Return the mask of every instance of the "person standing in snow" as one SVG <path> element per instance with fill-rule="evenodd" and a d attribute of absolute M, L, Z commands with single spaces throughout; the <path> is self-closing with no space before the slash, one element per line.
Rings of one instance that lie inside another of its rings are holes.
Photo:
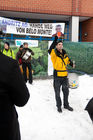
<path fill-rule="evenodd" d="M 25 105 L 28 101 L 30 95 L 25 83 L 22 75 L 20 71 L 19 66 L 17 61 L 5 55 L 1 52 L 0 53 L 0 139 L 3 140 L 21 140 L 20 133 L 19 123 L 18 120 L 18 115 L 15 106 L 21 107 Z"/>
<path fill-rule="evenodd" d="M 26 42 L 24 42 L 23 46 L 24 44 L 24 48 L 22 49 L 22 53 L 21 58 L 22 56 L 22 62 L 23 74 L 25 82 L 27 82 L 27 75 L 26 70 L 28 67 L 29 73 L 29 82 L 31 85 L 33 81 L 32 78 L 32 73 L 31 60 L 31 55 L 34 55 L 34 52 L 30 49 L 28 47 L 28 43 Z"/>
<path fill-rule="evenodd" d="M 73 65 L 73 63 L 69 58 L 66 52 L 63 48 L 63 42 L 59 40 L 58 41 L 58 37 L 56 35 L 55 38 L 48 51 L 49 55 L 50 54 L 53 65 L 54 71 L 53 78 L 54 76 L 54 87 L 56 102 L 56 104 L 58 112 L 62 112 L 62 107 L 61 109 L 62 103 L 60 95 L 60 89 L 62 85 L 63 97 L 64 102 L 63 105 L 64 103 L 64 108 L 70 110 L 68 111 L 73 111 L 73 108 L 69 106 L 68 98 L 69 94 L 69 88 L 67 74 L 68 76 L 67 70 L 67 66 L 68 64 L 72 66 L 74 69 L 75 65 L 74 63 Z"/>
<path fill-rule="evenodd" d="M 4 45 L 4 49 L 2 51 L 3 54 L 14 59 L 15 59 L 15 56 L 13 51 L 10 47 L 10 46 L 9 42 L 5 42 Z"/>

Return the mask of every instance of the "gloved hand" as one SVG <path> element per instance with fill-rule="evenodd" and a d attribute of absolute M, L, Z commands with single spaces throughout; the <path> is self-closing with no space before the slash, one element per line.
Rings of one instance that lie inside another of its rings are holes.
<path fill-rule="evenodd" d="M 54 41 L 57 42 L 58 36 L 55 36 L 55 37 Z"/>
<path fill-rule="evenodd" d="M 49 55 L 51 53 L 52 49 L 54 49 L 57 43 L 57 41 L 58 37 L 56 35 L 53 42 L 51 45 L 49 50 L 48 51 Z"/>

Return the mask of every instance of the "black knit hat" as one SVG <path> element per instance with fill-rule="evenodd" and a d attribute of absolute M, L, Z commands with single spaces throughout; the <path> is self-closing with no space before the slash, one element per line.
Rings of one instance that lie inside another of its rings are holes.
<path fill-rule="evenodd" d="M 57 44 L 56 45 L 59 43 L 63 43 L 63 41 L 61 40 L 57 40 Z"/>
<path fill-rule="evenodd" d="M 22 46 L 21 44 L 19 48 L 23 48 L 23 44 Z"/>
<path fill-rule="evenodd" d="M 10 46 L 9 42 L 7 42 L 3 43 L 8 45 L 8 48 Z"/>

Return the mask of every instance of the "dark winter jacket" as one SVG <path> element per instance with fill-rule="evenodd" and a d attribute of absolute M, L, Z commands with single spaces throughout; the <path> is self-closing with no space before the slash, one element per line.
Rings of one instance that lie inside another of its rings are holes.
<path fill-rule="evenodd" d="M 85 110 L 87 110 L 90 117 L 93 123 L 93 97 L 92 97 L 87 104 L 85 108 Z"/>
<path fill-rule="evenodd" d="M 22 56 L 21 54 L 22 59 L 22 63 L 30 63 L 31 61 L 31 55 L 34 55 L 34 53 L 31 49 L 27 48 L 23 48 L 22 51 Z"/>
<path fill-rule="evenodd" d="M 25 105 L 27 102 L 29 98 L 29 93 L 27 88 L 23 79 L 23 77 L 20 71 L 17 61 L 4 55 L 0 52 L 0 139 L 3 140 L 20 140 L 20 133 L 18 121 L 18 116 L 15 107 L 15 105 L 20 107 Z"/>

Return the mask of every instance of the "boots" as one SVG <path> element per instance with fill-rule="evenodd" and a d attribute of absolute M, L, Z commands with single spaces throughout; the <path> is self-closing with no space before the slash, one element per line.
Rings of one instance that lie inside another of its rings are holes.
<path fill-rule="evenodd" d="M 57 110 L 59 113 L 62 113 L 62 111 L 61 107 L 58 107 Z"/>
<path fill-rule="evenodd" d="M 69 106 L 64 106 L 64 108 L 70 110 L 68 111 L 73 111 L 73 108 Z"/>
<path fill-rule="evenodd" d="M 64 106 L 64 108 L 70 111 L 73 111 L 73 108 L 69 106 Z M 59 113 L 62 113 L 62 111 L 61 107 L 58 107 L 57 110 Z"/>

